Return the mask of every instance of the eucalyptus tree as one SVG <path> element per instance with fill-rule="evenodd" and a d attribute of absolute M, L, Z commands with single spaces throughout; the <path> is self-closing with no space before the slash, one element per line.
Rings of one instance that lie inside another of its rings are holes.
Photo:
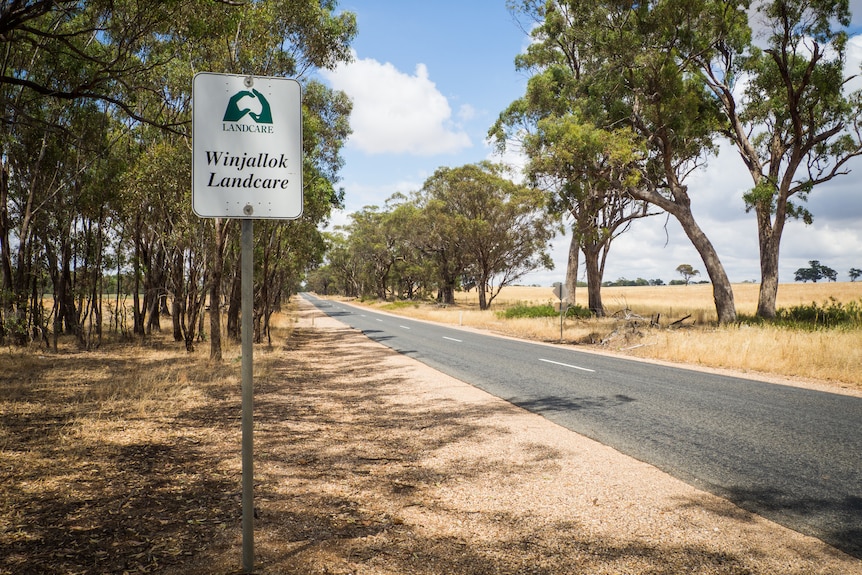
<path fill-rule="evenodd" d="M 730 282 L 715 248 L 695 218 L 691 206 L 693 200 L 684 179 L 702 165 L 707 155 L 716 150 L 713 139 L 723 126 L 719 107 L 700 77 L 691 73 L 690 62 L 681 56 L 681 44 L 694 36 L 711 47 L 715 30 L 726 19 L 744 18 L 744 11 L 732 7 L 725 13 L 711 12 L 689 21 L 693 13 L 678 9 L 672 0 L 638 4 L 622 4 L 600 0 L 524 0 L 509 4 L 519 15 L 534 19 L 533 42 L 516 61 L 519 68 L 535 72 L 536 85 L 519 104 L 527 127 L 552 114 L 579 113 L 578 119 L 605 131 L 626 127 L 636 136 L 635 147 L 643 149 L 643 158 L 637 168 L 640 173 L 638 185 L 626 189 L 631 197 L 658 207 L 675 217 L 703 260 L 713 286 L 713 293 L 719 322 L 733 322 L 737 313 Z M 503 115 L 502 123 L 516 129 Z M 710 22 L 711 27 L 697 28 L 703 22 Z"/>
<path fill-rule="evenodd" d="M 422 254 L 424 260 L 431 263 L 437 290 L 436 300 L 440 303 L 450 305 L 455 303 L 455 292 L 458 287 L 460 279 L 467 266 L 465 245 L 456 228 L 450 207 L 440 195 L 444 193 L 441 188 L 446 185 L 444 179 L 433 176 L 423 184 L 423 188 L 414 195 L 413 202 L 417 207 L 419 216 L 415 221 L 411 234 L 413 246 Z"/>
<path fill-rule="evenodd" d="M 362 281 L 361 295 L 372 295 L 380 299 L 387 299 L 390 289 L 390 274 L 396 261 L 399 240 L 398 231 L 390 225 L 391 212 L 381 209 L 377 206 L 366 206 L 361 210 L 350 215 L 351 222 L 344 228 L 348 232 L 351 249 L 362 264 Z"/>
<path fill-rule="evenodd" d="M 334 13 L 336 2 L 272 0 L 244 3 L 236 10 L 226 7 L 215 7 L 223 16 L 214 20 L 205 13 L 189 18 L 190 25 L 176 32 L 180 46 L 185 38 L 200 38 L 202 29 L 209 31 L 210 40 L 194 44 L 189 53 L 190 66 L 185 72 L 188 76 L 185 86 L 191 87 L 191 74 L 196 71 L 213 70 L 241 74 L 294 77 L 303 82 L 303 214 L 300 221 L 276 224 L 288 229 L 276 231 L 263 225 L 255 232 L 257 244 L 267 246 L 262 255 L 266 271 L 255 271 L 262 278 L 282 277 L 287 285 L 297 285 L 299 277 L 322 253 L 322 238 L 315 228 L 329 217 L 331 208 L 342 205 L 343 192 L 335 187 L 342 162 L 340 151 L 350 130 L 348 120 L 351 104 L 344 94 L 332 91 L 307 76 L 317 67 L 331 67 L 350 58 L 349 45 L 356 32 L 355 16 L 350 12 Z M 227 222 L 216 219 L 212 222 L 214 235 L 213 250 L 209 265 L 211 358 L 220 359 L 220 307 L 225 263 L 238 271 L 239 250 L 229 247 L 239 239 L 227 237 L 231 230 Z M 267 286 L 257 292 L 256 304 L 265 306 L 255 310 L 256 340 L 268 332 L 268 321 L 282 293 L 281 286 Z M 228 333 L 238 337 L 239 289 L 240 276 L 235 272 L 229 281 Z M 274 254 L 292 254 L 282 265 L 269 257 Z M 309 257 L 307 263 L 294 258 Z M 293 270 L 293 275 L 282 273 L 288 269 Z M 281 245 L 271 244 L 276 238 Z"/>
<path fill-rule="evenodd" d="M 54 348 L 60 331 L 75 335 L 83 346 L 88 348 L 100 343 L 102 321 L 101 280 L 106 230 L 117 203 L 116 190 L 111 184 L 121 168 L 119 156 L 111 151 L 120 138 L 114 121 L 94 101 L 60 105 L 55 101 L 45 100 L 28 107 L 26 114 L 18 115 L 21 110 L 11 109 L 3 149 L 2 216 L 0 220 L 3 268 L 2 292 L 5 296 L 1 313 L 18 344 L 29 340 L 28 327 L 46 337 L 51 327 L 42 313 L 43 301 L 32 297 L 36 282 L 43 276 L 51 283 Z"/>
<path fill-rule="evenodd" d="M 640 185 L 639 163 L 644 155 L 630 129 L 624 128 L 609 130 L 601 129 L 579 119 L 578 112 L 559 117 L 550 115 L 536 122 L 535 132 L 524 135 L 524 151 L 530 159 L 525 170 L 534 186 L 551 191 L 554 211 L 568 214 L 572 219 L 572 235 L 566 279 L 566 286 L 572 302 L 575 298 L 579 250 L 584 253 L 589 309 L 597 316 L 604 316 L 601 290 L 605 265 L 613 240 L 628 229 L 634 220 L 652 215 L 646 203 L 635 199 L 629 190 Z"/>
<path fill-rule="evenodd" d="M 747 41 L 752 31 L 741 21 L 723 30 L 727 41 L 716 48 L 708 51 L 696 44 L 688 46 L 688 56 L 697 64 L 706 83 L 715 94 L 729 123 L 727 133 L 751 178 L 753 186 L 744 196 L 746 208 L 754 211 L 757 223 L 761 276 L 757 315 L 771 319 L 776 313 L 780 242 L 788 220 L 800 219 L 809 225 L 814 217 L 803 204 L 816 186 L 849 172 L 848 161 L 862 153 L 862 91 L 849 92 L 848 85 L 858 71 L 847 77 L 844 72 L 847 53 L 847 28 L 850 22 L 849 1 L 769 0 L 753 4 L 754 28 L 760 33 L 754 45 Z M 711 14 L 725 9 L 726 2 L 703 2 Z"/>
<path fill-rule="evenodd" d="M 199 223 L 189 218 L 187 169 L 177 165 L 188 149 L 191 77 L 198 70 L 299 77 L 305 83 L 303 143 L 305 150 L 304 177 L 307 214 L 296 225 L 309 230 L 327 217 L 332 206 L 341 204 L 342 192 L 335 189 L 350 105 L 344 96 L 306 78 L 315 67 L 331 66 L 350 57 L 349 44 L 355 34 L 355 18 L 350 12 L 335 13 L 336 2 L 329 0 L 235 2 L 231 0 L 170 0 L 152 3 L 100 1 L 76 2 L 7 2 L 0 5 L 0 44 L 4 47 L 0 72 L 0 119 L 5 127 L 0 138 L 0 265 L 2 271 L 3 319 L 24 326 L 14 318 L 26 315 L 26 295 L 39 254 L 33 229 L 72 230 L 60 235 L 57 249 L 49 241 L 46 250 L 56 270 L 55 290 L 81 294 L 75 286 L 64 286 L 63 279 L 90 277 L 87 292 L 96 296 L 101 254 L 108 234 L 105 213 L 114 218 L 113 233 L 128 243 L 135 279 L 135 332 L 159 328 L 159 294 L 170 288 L 188 314 L 198 307 L 200 281 L 210 281 L 210 298 L 215 304 L 210 324 L 218 326 L 223 256 L 230 246 L 230 224 L 220 221 Z M 36 183 L 51 181 L 43 159 L 54 144 L 76 150 L 55 174 L 57 182 L 75 182 L 62 189 Z M 81 254 L 83 248 L 94 251 L 86 256 L 89 273 L 69 274 L 66 254 Z M 69 222 L 46 227 L 36 224 L 41 211 L 65 216 Z M 68 313 L 67 296 L 61 294 L 59 314 L 68 327 L 86 302 L 79 298 L 78 313 Z M 178 332 L 188 344 L 195 339 L 192 317 L 186 317 Z M 114 144 L 95 149 L 94 129 L 101 126 Z M 280 234 L 281 241 L 317 245 L 301 235 Z M 29 151 L 17 146 L 23 129 L 31 130 Z M 213 330 L 211 356 L 220 357 L 220 336 Z M 291 251 L 311 258 L 320 248 Z M 72 121 L 86 112 L 91 114 L 89 123 Z M 40 129 L 48 145 L 39 153 Z M 54 197 L 64 210 L 42 200 Z M 291 268 L 300 274 L 306 265 L 298 262 Z M 68 237 L 80 237 L 85 243 L 72 245 Z M 84 159 L 82 150 L 93 150 L 93 156 Z M 78 212 L 84 206 L 95 206 L 84 215 Z M 125 259 L 118 246 L 116 260 Z M 156 181 L 168 187 L 156 190 Z M 136 301 L 142 290 L 145 302 Z"/>
<path fill-rule="evenodd" d="M 177 131 L 184 118 L 165 114 L 167 100 L 162 83 L 153 83 L 155 75 L 177 57 L 174 51 L 162 49 L 171 28 L 179 23 L 178 15 L 189 0 L 145 4 L 95 1 L 91 2 L 4 2 L 0 8 L 0 43 L 4 47 L 0 72 L 0 119 L 9 138 L 0 142 L 0 211 L 0 238 L 3 275 L 4 315 L 11 318 L 10 300 L 20 299 L 21 288 L 27 274 L 41 266 L 40 250 L 30 249 L 34 224 L 42 232 L 42 244 L 54 290 L 54 346 L 61 329 L 76 334 L 85 346 L 92 345 L 82 321 L 86 320 L 98 340 L 102 324 L 101 289 L 104 248 L 110 225 L 124 211 L 117 208 L 117 184 L 126 147 L 119 119 L 125 118 L 133 125 L 152 124 Z M 36 154 L 14 145 L 40 133 L 43 143 Z M 24 246 L 28 261 L 11 266 L 11 245 Z M 13 312 L 17 318 L 27 313 L 24 307 Z"/>
<path fill-rule="evenodd" d="M 326 254 L 326 267 L 330 269 L 335 291 L 349 297 L 357 297 L 361 295 L 361 269 L 362 263 L 351 248 L 349 242 L 349 237 L 341 231 L 325 234 Z"/>
<path fill-rule="evenodd" d="M 43 274 L 51 279 L 54 297 L 52 310 L 55 348 L 60 330 L 76 335 L 84 346 L 91 346 L 90 333 L 97 343 L 101 333 L 101 296 L 98 289 L 107 203 L 113 192 L 108 183 L 115 174 L 112 147 L 117 140 L 114 120 L 105 113 L 106 105 L 96 99 L 67 100 L 41 96 L 29 88 L 29 83 L 47 81 L 56 87 L 68 79 L 94 74 L 95 63 L 66 52 L 53 58 L 45 56 L 53 45 L 46 37 L 36 44 L 32 42 L 42 31 L 32 20 L 41 14 L 28 12 L 24 3 L 4 3 L 1 17 L 9 33 L 1 37 L 5 46 L 0 69 L 0 121 L 3 125 L 0 150 L 0 250 L 3 303 L 0 313 L 0 337 L 6 325 L 11 329 L 18 344 L 29 340 L 27 326 L 47 334 L 49 327 L 42 319 L 42 300 L 26 303 L 32 292 L 32 282 Z M 62 22 L 56 22 L 52 33 L 62 34 L 68 31 Z M 92 329 L 87 334 L 82 330 L 84 319 Z M 24 26 L 28 40 L 23 39 L 18 27 Z M 73 45 L 76 39 L 68 38 L 69 46 Z"/>
<path fill-rule="evenodd" d="M 528 273 L 541 268 L 551 269 L 554 265 L 547 252 L 548 243 L 554 233 L 554 221 L 547 215 L 544 194 L 540 191 L 516 184 L 506 177 L 506 167 L 488 162 L 481 162 L 454 168 L 439 168 L 426 183 L 423 190 L 435 200 L 441 216 L 448 220 L 446 228 L 457 237 L 462 253 L 463 271 L 475 276 L 478 288 L 480 309 L 487 309 L 503 287 L 510 285 Z"/>
<path fill-rule="evenodd" d="M 301 279 L 310 270 L 316 267 L 322 262 L 325 246 L 323 238 L 317 229 L 317 223 L 310 219 L 300 219 L 287 222 L 281 222 L 270 220 L 260 222 L 256 234 L 258 238 L 255 248 L 255 279 L 253 325 L 254 329 L 254 341 L 260 344 L 264 339 L 271 344 L 272 339 L 271 318 L 298 288 Z"/>
<path fill-rule="evenodd" d="M 435 283 L 438 276 L 433 259 L 426 257 L 422 249 L 427 244 L 423 229 L 424 215 L 414 200 L 402 194 L 398 193 L 388 199 L 386 205 L 390 210 L 389 225 L 397 231 L 398 237 L 392 276 L 392 284 L 399 298 L 412 299 L 425 295 Z"/>

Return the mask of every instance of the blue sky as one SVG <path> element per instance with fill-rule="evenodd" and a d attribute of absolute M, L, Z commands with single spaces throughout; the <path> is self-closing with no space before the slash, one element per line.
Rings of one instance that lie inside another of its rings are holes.
<path fill-rule="evenodd" d="M 351 124 L 354 131 L 345 148 L 341 185 L 345 190 L 346 209 L 333 215 L 332 225 L 347 223 L 349 214 L 369 205 L 381 206 L 395 192 L 407 193 L 420 189 L 425 180 L 440 166 L 454 167 L 487 159 L 500 160 L 486 141 L 486 133 L 501 111 L 524 93 L 527 77 L 514 68 L 514 59 L 530 41 L 506 9 L 504 0 L 399 0 L 341 0 L 338 9 L 356 13 L 359 32 L 353 44 L 355 62 L 321 74 L 322 79 L 333 88 L 345 91 L 355 101 Z M 862 159 L 851 163 L 852 173 L 814 190 L 807 205 L 814 215 L 814 225 L 788 222 L 782 242 L 779 280 L 792 283 L 795 270 L 815 259 L 837 271 L 839 281 L 846 281 L 849 268 L 862 268 Z M 753 214 L 746 214 L 741 197 L 751 182 L 740 159 L 728 148 L 688 180 L 695 216 L 715 245 L 732 282 L 759 281 L 757 237 Z M 706 275 L 700 258 L 674 220 L 661 216 L 638 222 L 612 245 L 605 272 L 605 279 L 680 279 L 674 268 L 686 262 Z M 564 279 L 569 236 L 559 236 L 552 241 L 555 270 L 534 272 L 521 283 L 545 285 Z M 851 39 L 847 60 L 857 72 L 862 58 L 862 34 Z M 862 30 L 862 0 L 853 0 L 855 30 Z"/>

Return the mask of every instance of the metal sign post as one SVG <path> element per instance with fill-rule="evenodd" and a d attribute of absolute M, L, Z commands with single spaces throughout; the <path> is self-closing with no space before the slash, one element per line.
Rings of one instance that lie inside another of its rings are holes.
<path fill-rule="evenodd" d="M 242 555 L 242 566 L 246 573 L 253 572 L 254 554 L 253 449 L 253 270 L 253 220 L 242 220 L 241 239 L 241 317 L 242 360 L 241 368 L 242 406 L 242 537 L 243 544 Z"/>
<path fill-rule="evenodd" d="M 568 295 L 568 291 L 565 285 L 560 282 L 556 282 L 552 285 L 554 286 L 553 294 L 559 299 L 560 319 L 560 343 L 563 343 L 563 328 L 564 316 L 568 306 L 564 302 Z"/>
<path fill-rule="evenodd" d="M 302 177 L 302 136 L 301 87 L 295 79 L 260 77 L 202 72 L 195 75 L 193 86 L 193 132 L 192 209 L 201 218 L 241 218 L 241 318 L 242 358 L 241 370 L 242 388 L 242 566 L 245 573 L 252 573 L 254 568 L 253 431 L 253 274 L 253 219 L 295 219 L 301 216 L 303 208 Z"/>

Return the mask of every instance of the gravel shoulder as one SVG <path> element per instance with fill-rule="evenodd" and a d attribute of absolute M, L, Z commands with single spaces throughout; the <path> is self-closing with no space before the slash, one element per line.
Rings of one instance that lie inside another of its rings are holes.
<path fill-rule="evenodd" d="M 271 380 L 256 391 L 260 522 L 257 546 L 261 573 L 403 574 L 486 573 L 584 574 L 655 573 L 862 574 L 862 562 L 822 543 L 759 517 L 675 479 L 649 465 L 565 429 L 371 341 L 302 301 L 294 333 Z"/>

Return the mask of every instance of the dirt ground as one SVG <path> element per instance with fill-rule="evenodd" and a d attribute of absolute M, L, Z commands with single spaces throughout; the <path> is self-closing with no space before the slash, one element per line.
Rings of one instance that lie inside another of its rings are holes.
<path fill-rule="evenodd" d="M 275 350 L 275 368 L 255 384 L 255 422 L 256 574 L 396 575 L 489 574 L 862 574 L 862 562 L 815 540 L 779 526 L 674 479 L 657 470 L 397 354 L 303 304 L 291 339 Z M 61 437 L 70 426 L 61 414 L 9 406 L 0 415 L 0 574 L 93 573 L 240 574 L 239 390 L 235 381 L 205 387 L 205 397 L 173 415 L 138 413 L 112 419 L 118 433 L 136 429 L 135 441 L 87 437 L 79 430 L 71 445 Z M 58 441 L 32 464 L 36 438 L 47 427 Z M 74 454 L 80 464 L 72 471 L 58 464 Z"/>

